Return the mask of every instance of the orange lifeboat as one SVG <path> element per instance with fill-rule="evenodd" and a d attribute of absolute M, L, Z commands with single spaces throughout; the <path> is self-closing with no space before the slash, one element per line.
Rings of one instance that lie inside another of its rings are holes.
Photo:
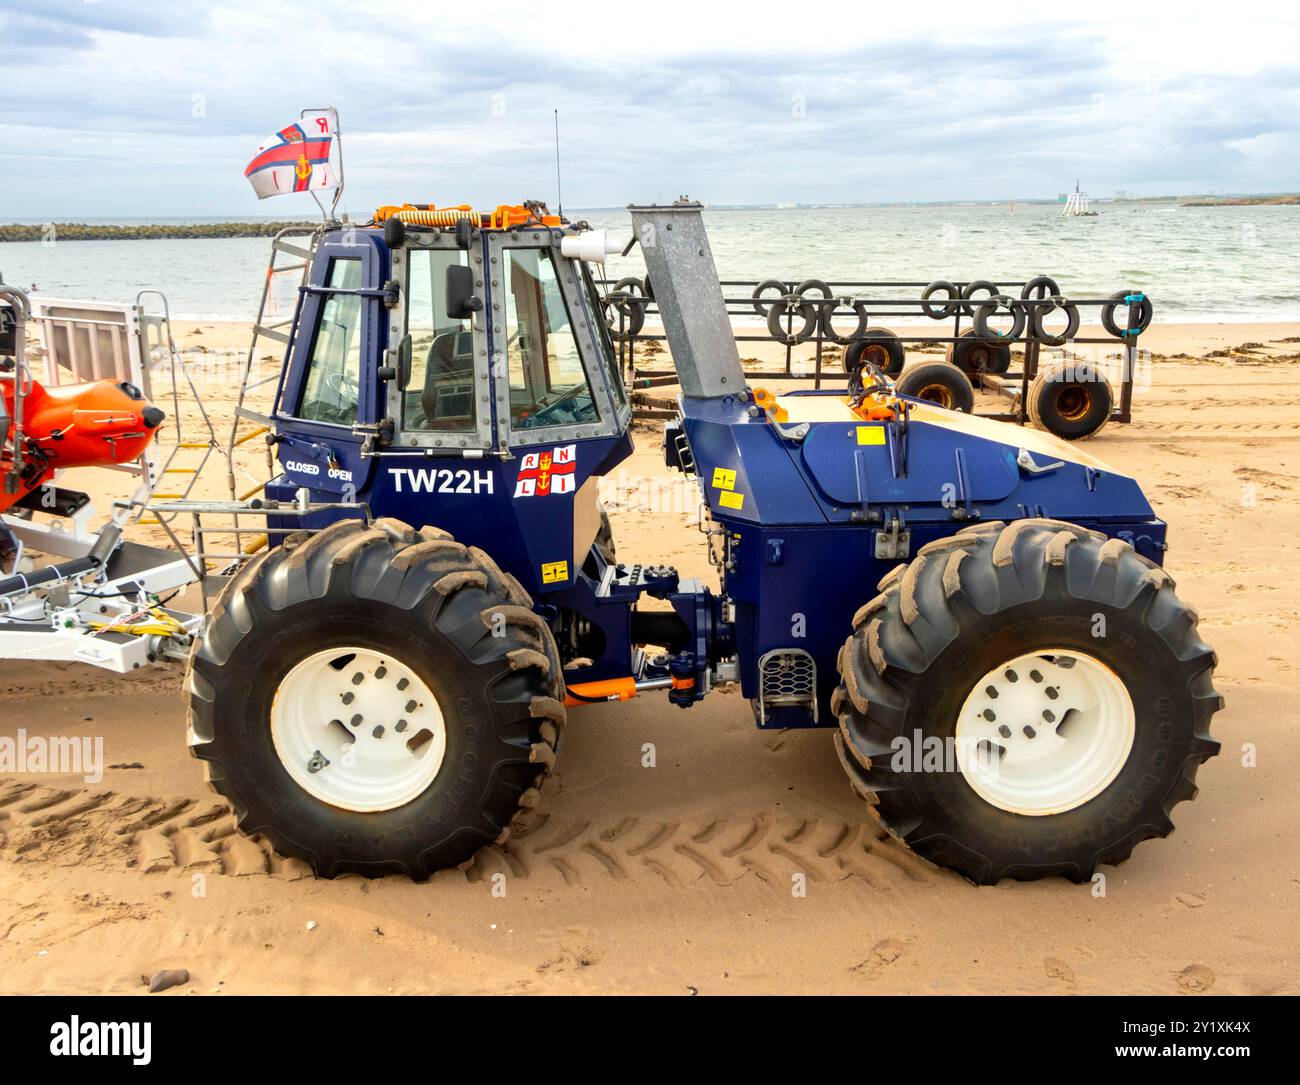
<path fill-rule="evenodd" d="M 34 380 L 22 403 L 23 470 L 17 493 L 0 490 L 0 513 L 5 511 L 35 489 L 51 480 L 57 470 L 75 467 L 104 466 L 131 462 L 141 456 L 166 416 L 163 411 L 150 403 L 139 389 L 128 382 L 101 381 L 47 389 Z M 0 388 L 0 476 L 8 475 L 13 466 L 14 381 L 4 381 Z"/>

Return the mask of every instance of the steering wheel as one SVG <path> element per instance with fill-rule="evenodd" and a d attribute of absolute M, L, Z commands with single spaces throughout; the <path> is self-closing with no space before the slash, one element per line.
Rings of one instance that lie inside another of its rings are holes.
<path fill-rule="evenodd" d="M 354 403 L 359 400 L 359 381 L 346 372 L 341 372 L 327 374 L 325 378 L 326 386 L 341 400 L 345 399 Z"/>
<path fill-rule="evenodd" d="M 587 394 L 588 402 L 591 402 L 588 386 L 584 383 L 579 383 L 560 395 L 554 400 L 534 412 L 533 419 L 544 419 L 554 411 L 571 401 L 575 401 L 581 394 Z"/>

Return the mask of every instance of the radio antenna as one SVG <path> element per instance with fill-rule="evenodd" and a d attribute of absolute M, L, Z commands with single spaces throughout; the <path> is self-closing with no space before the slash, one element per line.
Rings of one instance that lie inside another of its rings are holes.
<path fill-rule="evenodd" d="M 560 147 L 558 121 L 558 109 L 554 109 L 554 116 L 555 147 L 556 169 L 557 193 L 557 210 L 560 217 L 563 218 L 560 160 Z"/>

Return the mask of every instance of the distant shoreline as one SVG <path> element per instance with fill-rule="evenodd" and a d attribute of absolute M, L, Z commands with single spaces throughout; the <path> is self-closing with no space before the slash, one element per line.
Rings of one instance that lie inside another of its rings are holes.
<path fill-rule="evenodd" d="M 314 223 L 305 221 L 243 222 L 234 221 L 222 223 L 101 225 L 78 223 L 18 224 L 0 224 L 0 242 L 37 242 L 49 240 L 127 240 L 208 239 L 269 237 L 288 227 L 312 227 Z"/>
<path fill-rule="evenodd" d="M 1228 197 L 1212 197 L 1200 198 L 1183 202 L 1180 206 L 1187 207 L 1218 207 L 1241 206 L 1283 206 L 1300 205 L 1300 195 L 1293 194 L 1289 195 Z"/>
<path fill-rule="evenodd" d="M 227 221 L 185 222 L 0 222 L 0 242 L 47 242 L 51 240 L 129 240 L 226 239 L 270 237 L 287 227 L 314 227 L 320 220 L 242 220 L 233 218 Z M 714 212 L 778 212 L 817 210 L 863 210 L 945 208 L 1049 207 L 1059 205 L 1059 200 L 1034 198 L 997 200 L 835 204 L 831 203 L 755 204 L 706 204 L 706 210 Z M 1094 206 L 1145 207 L 1162 204 L 1187 208 L 1273 206 L 1300 206 L 1300 194 L 1126 197 L 1092 200 Z M 620 213 L 623 207 L 601 208 L 572 208 L 568 214 L 577 222 L 584 214 Z"/>

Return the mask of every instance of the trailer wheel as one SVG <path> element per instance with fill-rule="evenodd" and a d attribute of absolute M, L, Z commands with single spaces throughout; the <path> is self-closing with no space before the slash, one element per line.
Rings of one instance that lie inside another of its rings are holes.
<path fill-rule="evenodd" d="M 1100 863 L 1121 863 L 1143 839 L 1169 835 L 1172 807 L 1196 794 L 1196 768 L 1220 749 L 1208 731 L 1212 715 L 1224 704 L 1213 683 L 1216 654 L 1198 637 L 1196 614 L 1177 598 L 1169 575 L 1125 543 L 1066 522 L 1032 519 L 971 527 L 927 546 L 880 581 L 882 593 L 860 610 L 839 661 L 841 682 L 831 702 L 840 723 L 835 745 L 851 782 L 886 828 L 921 855 L 980 884 L 1061 874 L 1074 881 L 1088 881 Z"/>
<path fill-rule="evenodd" d="M 1040 370 L 1028 388 L 1026 408 L 1030 420 L 1039 428 L 1067 440 L 1077 440 L 1092 436 L 1100 431 L 1110 419 L 1114 401 L 1112 389 L 1105 375 L 1091 364 L 1084 362 L 1062 364 Z"/>
<path fill-rule="evenodd" d="M 1011 357 L 1010 343 L 1003 341 L 980 338 L 972 327 L 959 335 L 958 341 L 948 345 L 947 360 L 970 377 L 983 372 L 995 374 L 1005 373 L 1009 368 Z"/>
<path fill-rule="evenodd" d="M 560 661 L 551 631 L 532 610 L 529 596 L 483 552 L 430 527 L 417 532 L 393 519 L 368 526 L 351 519 L 275 548 L 250 564 L 222 591 L 192 657 L 187 682 L 191 754 L 207 763 L 208 782 L 234 806 L 241 832 L 265 835 L 279 853 L 305 860 L 319 876 L 400 871 L 418 879 L 468 860 L 482 846 L 505 840 L 516 813 L 535 804 L 540 781 L 555 762 L 565 715 Z"/>
<path fill-rule="evenodd" d="M 923 400 L 945 409 L 971 413 L 974 406 L 974 391 L 970 379 L 958 369 L 944 362 L 919 363 L 906 369 L 895 383 L 895 392 Z"/>
<path fill-rule="evenodd" d="M 851 373 L 862 365 L 864 360 L 870 363 L 887 376 L 896 376 L 903 371 L 905 363 L 905 349 L 897 334 L 886 328 L 866 328 L 847 348 L 843 356 L 843 362 L 846 372 Z"/>

